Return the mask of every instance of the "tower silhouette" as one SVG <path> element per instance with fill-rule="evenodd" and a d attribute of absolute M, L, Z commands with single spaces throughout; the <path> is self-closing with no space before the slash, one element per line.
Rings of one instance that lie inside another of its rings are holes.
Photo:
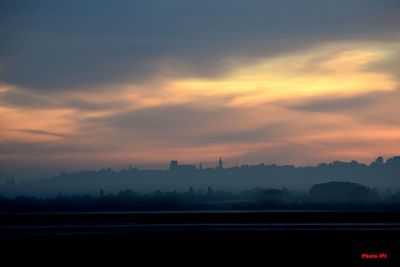
<path fill-rule="evenodd" d="M 218 169 L 223 169 L 223 162 L 221 157 L 220 157 L 218 165 Z"/>

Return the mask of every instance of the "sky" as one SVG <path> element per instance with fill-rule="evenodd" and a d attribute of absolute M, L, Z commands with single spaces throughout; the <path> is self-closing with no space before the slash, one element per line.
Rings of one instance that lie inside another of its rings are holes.
<path fill-rule="evenodd" d="M 12 176 L 26 178 L 56 174 L 62 171 L 74 171 L 107 167 L 120 168 L 132 165 L 141 168 L 166 168 L 170 160 L 175 159 L 183 163 L 202 163 L 206 167 L 215 166 L 221 155 L 226 166 L 263 163 L 310 165 L 336 160 L 370 162 L 378 156 L 390 157 L 400 154 L 400 1 L 396 0 L 170 0 L 95 1 L 27 0 L 2 0 L 0 6 L 0 181 Z"/>

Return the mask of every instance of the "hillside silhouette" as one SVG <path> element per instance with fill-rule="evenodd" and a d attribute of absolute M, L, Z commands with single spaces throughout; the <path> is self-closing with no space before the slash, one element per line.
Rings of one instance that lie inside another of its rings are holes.
<path fill-rule="evenodd" d="M 63 212 L 80 211 L 84 212 L 103 211 L 192 211 L 200 210 L 205 211 L 254 210 L 385 210 L 400 210 L 400 191 L 380 193 L 374 188 L 370 188 L 357 183 L 332 181 L 327 183 L 314 184 L 308 192 L 301 192 L 291 191 L 285 188 L 280 189 L 266 188 L 256 188 L 239 192 L 215 191 L 210 187 L 205 191 L 195 189 L 191 186 L 186 192 L 179 192 L 175 191 L 165 192 L 158 190 L 153 192 L 143 193 L 128 189 L 122 190 L 115 194 L 105 194 L 102 189 L 96 194 L 71 195 L 61 194 L 54 197 L 42 198 L 27 196 L 20 196 L 13 198 L 0 197 L 0 212 Z"/>
<path fill-rule="evenodd" d="M 287 188 L 291 190 L 308 190 L 312 185 L 334 181 L 357 183 L 382 190 L 395 190 L 400 188 L 400 156 L 384 160 L 381 156 L 370 164 L 359 163 L 355 161 L 348 162 L 336 161 L 329 163 L 322 163 L 317 166 L 297 167 L 290 165 L 262 164 L 254 165 L 244 165 L 226 168 L 223 164 L 223 160 L 219 159 L 214 168 L 204 168 L 200 165 L 182 165 L 176 160 L 172 160 L 168 169 L 164 170 L 143 170 L 130 166 L 126 169 L 116 170 L 109 168 L 105 169 L 72 173 L 62 173 L 53 177 L 16 181 L 8 177 L 5 184 L 0 185 L 0 195 L 4 197 L 26 196 L 53 197 L 62 194 L 97 194 L 101 190 L 106 194 L 116 194 L 122 190 L 130 189 L 136 192 L 173 191 L 184 192 L 190 187 L 205 191 L 210 187 L 214 189 L 235 192 L 257 188 Z M 353 191 L 361 196 L 364 188 L 352 188 Z"/>

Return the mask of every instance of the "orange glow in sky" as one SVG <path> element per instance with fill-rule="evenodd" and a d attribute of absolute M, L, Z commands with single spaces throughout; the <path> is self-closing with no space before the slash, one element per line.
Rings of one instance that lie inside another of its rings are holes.
<path fill-rule="evenodd" d="M 228 164 L 240 163 L 244 159 L 255 162 L 266 162 L 312 164 L 337 158 L 369 161 L 379 155 L 394 155 L 400 151 L 400 131 L 398 101 L 399 78 L 385 69 L 373 68 L 400 52 L 400 46 L 389 43 L 328 43 L 308 49 L 260 59 L 250 63 L 242 64 L 240 58 L 225 58 L 224 63 L 234 66 L 223 75 L 211 78 L 197 77 L 163 77 L 143 82 L 98 86 L 90 90 L 63 92 L 48 94 L 34 92 L 4 84 L 0 88 L 0 141 L 42 144 L 51 144 L 52 152 L 30 151 L 11 151 L 1 155 L 1 159 L 24 158 L 47 158 L 73 161 L 85 165 L 85 161 L 114 162 L 160 163 L 175 158 L 188 162 L 206 161 L 223 156 Z M 310 102 L 321 100 L 354 99 L 354 107 L 350 104 L 343 108 L 334 106 L 331 110 L 296 109 L 292 106 L 311 106 Z M 23 98 L 34 97 L 46 104 L 33 107 L 10 103 L 3 99 L 13 94 Z M 376 94 L 376 100 L 366 105 L 358 105 L 358 100 Z M 277 151 L 284 151 L 281 157 L 274 157 Z M 304 151 L 304 156 L 298 157 L 299 150 Z M 62 147 L 78 149 L 64 151 Z"/>

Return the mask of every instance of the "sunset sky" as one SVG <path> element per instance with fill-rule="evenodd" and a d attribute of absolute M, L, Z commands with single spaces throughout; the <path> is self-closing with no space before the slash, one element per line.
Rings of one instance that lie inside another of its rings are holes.
<path fill-rule="evenodd" d="M 378 156 L 391 157 L 400 153 L 400 0 L 203 0 L 64 1 L 50 0 L 2 0 L 0 4 L 0 181 L 12 176 L 23 178 L 51 175 L 61 172 L 110 167 L 118 169 L 130 165 L 141 168 L 166 168 L 170 160 L 214 166 L 221 155 L 226 165 L 267 163 L 309 165 L 336 160 L 370 162 Z"/>

